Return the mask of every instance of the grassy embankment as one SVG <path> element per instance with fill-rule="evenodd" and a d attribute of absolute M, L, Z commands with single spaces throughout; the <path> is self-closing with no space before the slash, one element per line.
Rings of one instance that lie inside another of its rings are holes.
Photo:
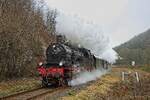
<path fill-rule="evenodd" d="M 129 66 L 126 68 L 132 69 L 145 71 L 146 72 L 150 72 L 150 65 L 141 65 L 143 66 L 138 66 L 132 67 L 134 66 Z"/>
<path fill-rule="evenodd" d="M 93 84 L 85 89 L 80 91 L 81 92 L 76 93 L 72 91 L 71 91 L 72 93 L 68 92 L 70 93 L 66 96 L 61 98 L 61 99 L 66 100 L 109 100 L 107 99 L 112 100 L 136 100 L 134 99 L 143 100 L 149 100 L 150 98 L 150 81 L 149 76 L 150 78 L 150 73 L 144 71 L 138 70 L 140 69 L 122 68 L 113 68 L 112 72 L 111 72 L 108 74 L 103 76 L 102 78 L 98 80 Z M 124 72 L 122 71 L 126 72 L 130 72 L 129 76 L 125 77 L 125 81 L 122 81 L 121 78 L 121 72 Z M 135 76 L 135 72 L 138 72 L 140 76 L 140 81 L 139 84 L 136 80 Z"/>
<path fill-rule="evenodd" d="M 41 82 L 35 79 L 28 79 L 24 78 L 24 79 L 15 80 L 9 81 L 5 81 L 0 83 L 0 97 L 6 96 L 22 92 L 27 91 L 41 87 Z"/>

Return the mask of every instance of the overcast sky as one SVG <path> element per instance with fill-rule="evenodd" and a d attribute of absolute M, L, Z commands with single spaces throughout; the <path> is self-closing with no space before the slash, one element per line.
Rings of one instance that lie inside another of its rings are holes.
<path fill-rule="evenodd" d="M 150 0 L 46 0 L 47 4 L 51 7 L 53 8 L 54 7 L 63 10 L 64 12 L 77 14 L 78 15 L 88 20 L 91 20 L 100 25 L 102 29 L 103 33 L 107 34 L 110 36 L 112 45 L 115 46 L 120 44 L 130 39 L 134 36 L 140 33 L 146 31 L 149 27 L 150 29 Z"/>

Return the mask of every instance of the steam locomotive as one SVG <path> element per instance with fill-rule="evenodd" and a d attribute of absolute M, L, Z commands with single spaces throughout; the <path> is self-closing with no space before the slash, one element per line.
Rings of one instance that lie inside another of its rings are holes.
<path fill-rule="evenodd" d="M 39 65 L 37 68 L 38 72 L 39 72 L 42 78 L 42 85 L 45 87 L 52 85 L 60 86 L 69 85 L 69 82 L 73 79 L 74 79 L 81 73 L 85 71 L 91 71 L 98 68 L 98 67 L 102 66 L 106 68 L 108 67 L 108 62 L 100 59 L 98 59 L 87 49 L 78 45 L 73 45 L 68 42 L 66 42 L 66 40 L 64 36 L 57 36 L 57 43 L 50 44 L 46 51 L 46 63 L 39 63 Z"/>

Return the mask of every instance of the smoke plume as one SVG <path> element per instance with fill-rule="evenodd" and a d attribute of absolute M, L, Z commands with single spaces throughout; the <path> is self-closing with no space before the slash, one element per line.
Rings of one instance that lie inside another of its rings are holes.
<path fill-rule="evenodd" d="M 81 84 L 83 84 L 93 80 L 97 80 L 95 79 L 99 78 L 107 72 L 107 71 L 102 69 L 98 69 L 96 70 L 95 70 L 91 72 L 84 72 L 79 74 L 79 76 L 76 76 L 78 77 L 74 79 L 69 82 L 69 85 L 74 86 Z"/>
<path fill-rule="evenodd" d="M 58 34 L 65 35 L 67 39 L 71 40 L 72 43 L 80 44 L 82 46 L 90 50 L 96 57 L 106 60 L 110 63 L 114 63 L 117 58 L 117 54 L 116 53 L 112 48 L 110 44 L 109 38 L 104 34 L 102 32 L 100 27 L 96 24 L 92 22 L 88 21 L 85 20 L 81 18 L 76 15 L 67 14 L 58 12 L 56 19 L 56 33 Z"/>

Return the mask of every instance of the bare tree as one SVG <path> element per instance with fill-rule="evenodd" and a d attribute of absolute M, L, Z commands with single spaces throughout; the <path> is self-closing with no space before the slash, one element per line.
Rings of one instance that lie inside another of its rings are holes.
<path fill-rule="evenodd" d="M 55 13 L 53 11 L 49 11 L 49 15 L 47 15 L 49 19 L 47 20 L 47 24 L 45 24 L 45 21 L 41 6 L 40 7 L 36 6 L 35 5 L 35 1 L 33 0 L 0 0 L 0 80 L 11 78 L 27 76 L 30 74 L 30 70 L 35 69 L 36 63 L 38 57 L 44 57 L 44 51 L 43 46 L 47 46 L 50 43 L 54 41 L 53 36 L 54 38 L 55 28 L 55 16 L 54 18 Z M 47 35 L 49 34 L 54 34 L 52 35 Z"/>

